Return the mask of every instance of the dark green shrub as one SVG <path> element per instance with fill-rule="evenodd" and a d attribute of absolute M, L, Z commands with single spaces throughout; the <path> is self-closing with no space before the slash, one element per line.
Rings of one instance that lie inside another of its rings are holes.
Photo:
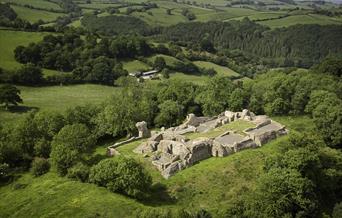
<path fill-rule="evenodd" d="M 82 182 L 86 182 L 88 181 L 90 168 L 86 165 L 82 163 L 78 163 L 72 167 L 68 169 L 67 177 L 69 178 L 78 180 Z"/>
<path fill-rule="evenodd" d="M 210 213 L 203 209 L 201 209 L 194 211 L 190 211 L 183 209 L 175 209 L 155 208 L 147 208 L 149 209 L 144 209 L 136 210 L 134 214 L 134 217 L 139 218 L 152 218 L 150 217 L 157 218 L 210 218 L 212 217 Z"/>
<path fill-rule="evenodd" d="M 32 163 L 32 166 L 31 171 L 34 176 L 40 176 L 48 172 L 50 168 L 50 165 L 47 159 L 43 158 L 35 158 Z"/>
<path fill-rule="evenodd" d="M 50 154 L 51 150 L 51 146 L 50 142 L 44 139 L 39 139 L 34 145 L 34 154 L 39 157 L 48 158 Z"/>
<path fill-rule="evenodd" d="M 332 218 L 337 218 L 342 217 L 342 202 L 335 204 L 332 215 Z"/>
<path fill-rule="evenodd" d="M 56 168 L 57 172 L 60 176 L 64 176 L 67 174 L 67 170 L 71 167 L 80 159 L 80 155 L 79 151 L 73 148 L 71 148 L 67 145 L 61 144 L 57 145 L 52 146 L 52 151 L 50 156 L 54 167 Z"/>
<path fill-rule="evenodd" d="M 9 169 L 9 165 L 5 163 L 1 163 L 3 164 L 0 164 L 0 181 L 8 177 Z"/>
<path fill-rule="evenodd" d="M 71 125 L 67 125 L 62 128 L 54 138 L 52 143 L 53 147 L 55 145 L 59 145 L 61 144 L 66 145 L 71 149 L 75 149 L 80 151 L 78 152 L 88 152 L 95 143 L 95 139 L 86 125 L 82 124 L 73 124 Z"/>
<path fill-rule="evenodd" d="M 119 158 L 113 158 L 111 159 L 106 159 L 101 161 L 96 165 L 92 167 L 90 173 L 89 177 L 89 181 L 98 185 L 103 186 L 113 192 L 117 192 L 125 194 L 132 197 L 140 199 L 144 198 L 148 196 L 148 192 L 152 183 L 152 179 L 150 175 L 146 172 L 142 166 L 133 159 Z"/>

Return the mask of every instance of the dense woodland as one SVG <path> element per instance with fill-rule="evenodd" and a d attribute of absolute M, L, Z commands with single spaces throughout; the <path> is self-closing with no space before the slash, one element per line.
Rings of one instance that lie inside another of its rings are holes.
<path fill-rule="evenodd" d="M 104 35 L 110 35 L 110 36 L 122 34 L 132 34 L 151 35 L 153 32 L 152 28 L 140 19 L 134 17 L 122 16 L 112 16 L 98 17 L 95 15 L 89 15 L 82 18 L 82 23 L 86 28 L 92 32 L 97 32 Z"/>
<path fill-rule="evenodd" d="M 72 71 L 72 76 L 64 78 L 65 82 L 72 81 L 81 81 L 108 84 L 112 85 L 114 80 L 122 76 L 127 75 L 126 71 L 122 69 L 122 65 L 117 60 L 117 58 L 131 58 L 139 56 L 145 56 L 151 54 L 152 49 L 143 38 L 134 36 L 130 37 L 120 37 L 113 39 L 103 39 L 97 44 L 97 37 L 91 35 L 84 40 L 82 40 L 79 34 L 73 33 L 56 36 L 52 35 L 45 36 L 42 42 L 35 44 L 33 43 L 26 47 L 20 46 L 15 49 L 15 57 L 18 62 L 28 64 L 23 69 L 28 68 L 30 63 L 40 67 L 58 70 L 64 72 L 68 72 Z M 16 76 L 17 73 L 10 73 L 11 77 L 7 79 L 20 83 L 31 84 L 23 79 L 21 76 Z M 59 78 L 48 78 L 51 83 Z M 40 81 L 30 83 L 33 84 L 40 84 Z"/>
<path fill-rule="evenodd" d="M 245 19 L 241 22 L 216 22 L 200 23 L 196 22 L 179 24 L 164 30 L 163 35 L 166 39 L 177 42 L 181 44 L 190 46 L 198 44 L 204 39 L 208 40 L 212 43 L 220 50 L 240 50 L 255 57 L 260 57 L 261 61 L 272 66 L 286 66 L 309 67 L 316 63 L 320 60 L 331 54 L 337 55 L 341 55 L 342 41 L 341 43 L 342 33 L 342 28 L 338 26 L 298 25 L 280 29 L 270 30 L 266 27 Z"/>
<path fill-rule="evenodd" d="M 279 66 L 286 67 L 310 67 L 329 55 L 334 55 L 341 56 L 342 42 L 341 44 L 342 32 L 341 27 L 337 25 L 329 25 L 325 26 L 315 25 L 297 25 L 286 28 L 271 30 L 264 26 L 252 22 L 247 18 L 242 21 L 216 22 L 212 22 L 202 23 L 198 22 L 182 23 L 169 27 L 161 28 L 153 28 L 139 19 L 134 17 L 118 16 L 112 16 L 98 17 L 95 15 L 89 15 L 82 18 L 82 23 L 88 31 L 109 36 L 124 34 L 137 34 L 145 36 L 156 37 L 167 42 L 172 41 L 180 45 L 194 49 L 201 48 L 206 51 L 222 53 L 234 58 L 234 54 L 230 52 L 240 52 L 251 61 L 257 62 L 261 64 L 273 67 Z M 204 46 L 210 42 L 213 46 Z"/>

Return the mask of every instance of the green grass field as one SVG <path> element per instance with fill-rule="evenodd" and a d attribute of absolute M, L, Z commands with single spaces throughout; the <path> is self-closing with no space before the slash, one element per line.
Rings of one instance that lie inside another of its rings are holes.
<path fill-rule="evenodd" d="M 142 205 L 135 201 L 120 195 L 111 193 L 104 189 L 91 184 L 85 184 L 58 177 L 55 173 L 50 173 L 39 178 L 34 178 L 28 174 L 24 175 L 12 185 L 0 188 L 1 195 L 0 206 L 1 209 L 0 214 L 1 217 L 73 217 L 96 217 L 100 215 L 103 217 L 128 217 L 135 208 L 142 207 Z M 14 184 L 20 184 L 27 185 L 27 187 L 15 190 Z M 10 203 L 12 206 L 8 207 Z"/>
<path fill-rule="evenodd" d="M 26 46 L 30 43 L 32 43 L 39 42 L 46 35 L 47 35 L 51 33 L 33 32 L 14 31 L 8 30 L 0 30 L 0 46 L 1 50 L 0 57 L 0 67 L 4 69 L 12 70 L 20 68 L 21 64 L 16 61 L 14 57 L 14 50 L 18 45 Z M 46 75 L 50 75 L 58 73 L 58 72 L 53 70 L 43 69 L 44 74 Z"/>
<path fill-rule="evenodd" d="M 168 26 L 176 24 L 182 22 L 188 22 L 187 18 L 181 14 L 183 8 L 187 8 L 196 15 L 195 21 L 200 21 L 204 22 L 214 20 L 225 20 L 230 18 L 237 17 L 246 16 L 254 14 L 258 12 L 254 10 L 242 8 L 233 8 L 223 7 L 223 1 L 215 1 L 209 2 L 213 5 L 216 5 L 220 7 L 220 10 L 216 10 L 208 8 L 203 8 L 198 5 L 193 5 L 178 3 L 171 1 L 152 1 L 157 3 L 158 8 L 151 9 L 145 12 L 135 12 L 131 14 L 131 15 L 141 19 L 147 23 L 153 26 Z M 166 14 L 166 9 L 171 9 L 171 15 Z M 120 11 L 124 13 L 127 8 L 120 8 Z"/>
<path fill-rule="evenodd" d="M 167 66 L 173 66 L 177 63 L 181 62 L 180 60 L 174 57 L 166 55 L 160 54 L 159 54 L 148 58 L 148 60 L 152 62 L 153 63 L 156 57 L 160 57 L 164 58 L 165 61 Z"/>
<path fill-rule="evenodd" d="M 160 8 L 156 9 L 147 10 L 153 14 L 151 15 L 146 12 L 135 12 L 131 14 L 136 17 L 141 19 L 147 23 L 153 26 L 168 26 L 176 24 L 181 22 L 185 22 L 188 20 L 178 12 L 172 12 L 172 15 L 167 15 L 166 13 L 166 9 Z"/>
<path fill-rule="evenodd" d="M 0 201 L 0 217 L 7 217 L 101 217 L 130 217 L 137 208 L 189 208 L 194 209 L 203 208 L 209 210 L 214 218 L 218 216 L 219 210 L 224 208 L 240 196 L 246 195 L 255 189 L 256 180 L 263 174 L 263 165 L 266 159 L 278 153 L 284 143 L 288 141 L 288 136 L 284 136 L 259 148 L 245 150 L 223 158 L 210 158 L 179 172 L 168 180 L 163 179 L 147 158 L 132 153 L 132 149 L 139 145 L 141 141 L 132 142 L 118 148 L 122 155 L 129 156 L 135 158 L 143 164 L 153 177 L 154 184 L 158 184 L 159 187 L 165 187 L 167 191 L 160 189 L 155 190 L 153 194 L 156 199 L 144 202 L 139 202 L 121 195 L 110 192 L 103 188 L 91 184 L 81 183 L 58 177 L 53 171 L 41 177 L 35 178 L 28 173 L 22 175 L 12 184 L 0 187 L 1 196 Z M 277 117 L 276 120 L 280 120 L 289 128 L 291 132 L 299 127 L 307 129 L 313 126 L 312 121 L 306 117 Z M 104 149 L 99 148 L 100 154 L 104 155 Z"/>
<path fill-rule="evenodd" d="M 52 9 L 62 10 L 58 4 L 44 0 L 2 0 L 2 2 L 10 2 L 16 3 L 22 5 L 30 5 L 37 8 Z"/>
<path fill-rule="evenodd" d="M 234 20 L 241 20 L 246 17 L 247 17 L 251 20 L 256 21 L 254 20 L 267 19 L 273 18 L 271 19 L 277 18 L 287 13 L 283 12 L 259 12 L 254 14 L 246 16 L 236 17 L 229 19 L 225 20 L 227 21 Z"/>
<path fill-rule="evenodd" d="M 50 12 L 42 10 L 39 10 L 27 8 L 25 7 L 12 5 L 11 7 L 12 7 L 17 14 L 19 18 L 21 18 L 28 21 L 32 23 L 35 22 L 36 22 L 41 19 L 42 20 L 47 22 L 56 20 L 59 17 L 67 15 L 63 13 L 58 13 Z"/>
<path fill-rule="evenodd" d="M 123 64 L 123 68 L 129 72 L 129 73 L 133 72 L 149 70 L 151 67 L 143 62 L 142 62 L 138 60 L 134 60 L 130 61 L 124 61 Z"/>
<path fill-rule="evenodd" d="M 196 66 L 207 69 L 212 68 L 217 71 L 218 75 L 225 76 L 230 76 L 228 77 L 237 76 L 241 75 L 227 67 L 221 66 L 210 62 L 200 61 L 196 61 L 194 62 L 193 62 Z"/>
<path fill-rule="evenodd" d="M 175 72 L 170 74 L 170 79 L 173 80 L 178 80 L 190 82 L 194 83 L 198 85 L 204 85 L 209 79 L 209 77 L 207 76 L 205 76 L 191 75 L 179 72 Z"/>
<path fill-rule="evenodd" d="M 92 1 L 94 2 L 92 2 L 89 4 L 78 4 L 81 8 L 94 9 L 103 9 L 111 7 L 120 6 L 120 4 L 106 4 L 98 2 Z"/>
<path fill-rule="evenodd" d="M 187 137 L 190 139 L 195 139 L 200 137 L 204 137 L 213 138 L 217 137 L 222 134 L 228 131 L 234 130 L 241 134 L 245 134 L 243 132 L 245 129 L 255 127 L 255 124 L 252 123 L 247 121 L 242 120 L 238 120 L 238 121 L 227 124 L 217 128 L 211 131 L 203 133 L 191 133 L 187 134 Z"/>
<path fill-rule="evenodd" d="M 1 50 L 0 59 L 0 67 L 4 68 L 5 69 L 13 69 L 17 68 L 21 66 L 21 64 L 15 61 L 14 56 L 14 49 L 18 46 L 20 45 L 25 46 L 32 42 L 37 42 L 41 40 L 47 33 L 25 32 L 20 31 L 0 30 L 0 46 Z"/>
<path fill-rule="evenodd" d="M 40 110 L 46 110 L 51 111 L 64 112 L 68 108 L 74 107 L 78 105 L 84 105 L 88 103 L 95 104 L 100 104 L 116 92 L 118 88 L 107 86 L 86 84 L 84 85 L 56 86 L 44 87 L 18 87 L 21 91 L 21 96 L 24 102 L 17 110 L 20 112 L 9 112 L 2 109 L 0 111 L 0 122 L 14 121 L 22 116 L 26 109 L 33 109 L 36 108 Z M 24 107 L 26 108 L 24 109 L 20 109 Z"/>
<path fill-rule="evenodd" d="M 203 22 L 211 20 L 222 21 L 232 18 L 246 16 L 259 13 L 254 10 L 242 8 L 223 8 L 222 11 L 214 12 L 209 13 L 200 15 L 197 16 L 197 21 L 203 21 Z"/>
<path fill-rule="evenodd" d="M 257 22 L 259 23 L 270 27 L 273 28 L 285 27 L 297 24 L 318 24 L 323 25 L 336 24 L 341 25 L 342 23 L 342 18 L 332 18 L 327 16 L 314 14 L 309 14 L 307 15 L 295 15 L 279 19 L 265 21 Z"/>
<path fill-rule="evenodd" d="M 82 26 L 80 18 L 80 19 L 74 21 L 67 25 L 70 26 L 77 27 L 81 27 Z"/>
<path fill-rule="evenodd" d="M 233 7 L 227 7 L 225 6 L 227 2 L 220 0 L 216 0 L 208 2 L 203 1 L 197 2 L 197 5 L 189 4 L 185 4 L 178 2 L 158 0 L 156 1 L 151 1 L 157 3 L 158 8 L 150 9 L 144 12 L 134 12 L 130 15 L 138 18 L 153 26 L 167 26 L 174 25 L 181 22 L 189 22 L 187 18 L 181 14 L 183 8 L 187 8 L 196 15 L 195 21 L 207 22 L 208 21 L 218 21 L 241 20 L 246 17 L 252 20 L 273 19 L 275 20 L 259 21 L 259 22 L 272 28 L 287 26 L 298 24 L 320 24 L 324 25 L 331 24 L 341 24 L 341 18 L 337 17 L 327 17 L 327 16 L 311 14 L 305 15 L 313 9 L 303 4 L 299 4 L 301 8 L 305 8 L 305 10 L 298 10 L 290 11 L 285 9 L 295 9 L 294 5 L 285 4 L 276 6 L 283 8 L 283 11 L 272 11 L 266 9 L 268 6 L 262 10 L 254 5 L 249 5 L 248 8 L 244 8 L 237 5 Z M 119 4 L 105 4 L 100 1 L 94 1 L 90 4 L 79 4 L 83 9 L 81 10 L 98 9 L 103 9 L 110 6 Z M 200 3 L 209 3 L 217 9 L 201 7 Z M 128 7 L 123 7 L 119 9 L 121 13 L 125 13 Z M 290 17 L 275 19 L 288 13 L 291 15 Z M 141 3 L 141 0 L 130 0 L 125 2 Z M 106 11 L 97 16 L 109 16 L 107 12 Z M 171 9 L 171 16 L 166 13 L 166 9 Z M 141 6 L 129 6 L 132 8 L 141 8 Z M 77 21 L 74 26 L 80 26 Z M 269 4 L 269 1 L 265 0 L 264 2 Z"/>

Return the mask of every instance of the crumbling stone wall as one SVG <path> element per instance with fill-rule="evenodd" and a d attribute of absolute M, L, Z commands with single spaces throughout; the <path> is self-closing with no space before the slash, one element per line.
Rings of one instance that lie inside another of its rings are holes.
<path fill-rule="evenodd" d="M 273 121 L 266 116 L 257 116 L 246 109 L 241 112 L 236 112 L 226 111 L 217 116 L 212 118 L 198 117 L 192 114 L 189 115 L 185 123 L 177 127 L 173 127 L 162 131 L 158 133 L 154 133 L 148 140 L 137 147 L 134 152 L 151 156 L 152 163 L 160 170 L 163 177 L 168 178 L 179 171 L 200 161 L 212 157 L 224 157 L 244 149 L 255 148 L 264 144 L 282 135 L 287 133 L 285 126 Z M 215 138 L 199 138 L 195 140 L 189 140 L 184 134 L 190 131 L 197 132 L 206 132 L 225 124 L 240 119 L 246 120 L 255 124 L 254 128 L 246 129 L 242 135 L 232 131 L 228 131 L 221 135 Z M 148 135 L 146 131 L 147 126 L 145 122 L 140 122 L 137 126 L 139 130 L 139 135 L 145 136 Z"/>
<path fill-rule="evenodd" d="M 146 138 L 151 136 L 151 134 L 148 128 L 147 127 L 147 123 L 144 121 L 136 123 L 136 127 L 137 127 L 139 133 L 139 137 L 142 138 Z"/>

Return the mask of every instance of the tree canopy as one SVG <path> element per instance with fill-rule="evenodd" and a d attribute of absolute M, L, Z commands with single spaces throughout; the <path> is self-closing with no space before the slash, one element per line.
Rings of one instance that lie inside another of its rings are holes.
<path fill-rule="evenodd" d="M 0 88 L 0 104 L 4 104 L 6 109 L 10 108 L 9 107 L 9 105 L 18 105 L 18 103 L 23 103 L 23 101 L 20 96 L 20 90 L 14 86 L 12 85 L 1 85 Z"/>

